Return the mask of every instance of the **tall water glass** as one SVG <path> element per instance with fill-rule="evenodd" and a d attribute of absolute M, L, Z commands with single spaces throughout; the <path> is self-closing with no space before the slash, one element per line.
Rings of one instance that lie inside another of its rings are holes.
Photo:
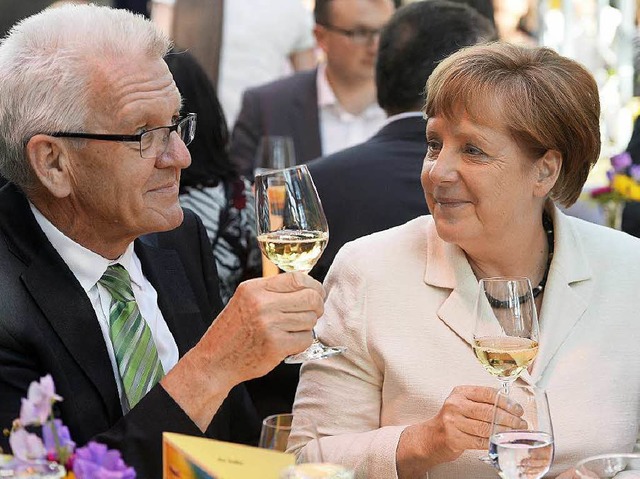
<path fill-rule="evenodd" d="M 554 454 L 554 437 L 547 396 L 544 390 L 534 387 L 522 386 L 520 387 L 511 387 L 509 392 L 500 391 L 497 396 L 492 423 L 489 450 L 489 457 L 504 479 L 540 479 L 550 470 Z M 506 425 L 513 425 L 513 419 L 503 408 L 507 402 L 517 404 L 521 407 L 520 426 L 515 428 Z"/>

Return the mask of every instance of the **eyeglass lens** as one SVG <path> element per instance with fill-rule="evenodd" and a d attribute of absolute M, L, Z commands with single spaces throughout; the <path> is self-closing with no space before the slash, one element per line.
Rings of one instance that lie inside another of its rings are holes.
<path fill-rule="evenodd" d="M 140 139 L 140 153 L 143 158 L 151 159 L 159 157 L 166 152 L 170 137 L 172 131 L 176 131 L 181 140 L 187 145 L 191 143 L 195 135 L 195 116 L 188 116 L 172 127 L 160 127 L 143 133 Z"/>

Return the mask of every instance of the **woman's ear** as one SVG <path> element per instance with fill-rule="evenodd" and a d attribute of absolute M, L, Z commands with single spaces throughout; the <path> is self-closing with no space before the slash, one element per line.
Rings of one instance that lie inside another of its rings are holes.
<path fill-rule="evenodd" d="M 554 186 L 559 176 L 562 165 L 562 154 L 556 150 L 548 149 L 544 155 L 536 160 L 537 179 L 534 192 L 537 197 L 546 197 Z"/>
<path fill-rule="evenodd" d="M 55 197 L 59 198 L 63 198 L 67 196 L 71 193 L 71 185 L 69 171 L 69 149 L 67 144 L 63 140 L 47 135 L 39 134 L 32 137 L 27 144 L 25 149 L 27 158 L 33 170 L 41 185 Z"/>

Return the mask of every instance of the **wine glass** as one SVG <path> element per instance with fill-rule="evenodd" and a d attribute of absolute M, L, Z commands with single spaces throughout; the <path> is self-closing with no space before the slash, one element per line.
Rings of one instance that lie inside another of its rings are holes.
<path fill-rule="evenodd" d="M 580 479 L 587 478 L 610 479 L 608 478 L 623 479 L 640 479 L 640 453 L 620 453 L 618 454 L 606 454 L 590 457 L 579 462 L 576 466 L 576 476 Z"/>
<path fill-rule="evenodd" d="M 529 279 L 521 277 L 496 277 L 480 279 L 479 290 L 475 310 L 475 324 L 473 342 L 474 353 L 486 370 L 501 381 L 503 391 L 508 394 L 509 387 L 532 362 L 537 355 L 538 349 L 539 329 L 535 301 Z"/>
<path fill-rule="evenodd" d="M 292 138 L 287 136 L 262 136 L 257 149 L 256 156 L 254 176 L 274 171 L 291 167 L 295 165 L 295 152 Z"/>
<path fill-rule="evenodd" d="M 287 272 L 297 271 L 307 273 L 311 270 L 321 255 L 328 241 L 329 235 L 327 221 L 316 189 L 306 165 L 297 166 L 258 175 L 255 180 L 255 192 L 258 241 L 263 254 L 281 269 Z M 325 358 L 343 353 L 345 347 L 329 347 L 321 344 L 313 330 L 313 343 L 304 351 L 286 358 L 285 363 L 299 363 L 309 360 Z"/>
<path fill-rule="evenodd" d="M 286 453 L 289 436 L 293 425 L 312 435 L 312 439 L 307 445 L 306 450 L 313 449 L 309 454 L 298 458 L 297 464 L 286 468 L 280 473 L 280 479 L 354 479 L 354 473 L 343 466 L 324 462 L 316 426 L 311 420 L 304 416 L 287 413 L 268 416 L 263 422 L 259 443 L 259 447 L 266 448 Z"/>
<path fill-rule="evenodd" d="M 494 408 L 494 412 L 489 447 L 489 457 L 504 479 L 540 479 L 550 470 L 554 454 L 554 437 L 547 397 L 545 391 L 539 388 L 529 386 L 511 387 L 509 392 L 499 391 Z M 507 402 L 520 405 L 522 412 L 520 418 L 522 422 L 521 427 L 511 428 L 506 426 L 508 413 L 503 409 Z"/>

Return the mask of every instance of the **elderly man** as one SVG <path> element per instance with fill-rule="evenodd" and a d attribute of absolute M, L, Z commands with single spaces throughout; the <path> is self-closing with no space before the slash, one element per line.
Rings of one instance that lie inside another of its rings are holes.
<path fill-rule="evenodd" d="M 79 445 L 94 439 L 121 450 L 126 461 L 136 468 L 139 478 L 161 478 L 161 432 L 166 430 L 238 441 L 251 439 L 251 408 L 241 382 L 265 374 L 289 354 L 299 352 L 311 343 L 311 330 L 323 308 L 323 287 L 305 275 L 291 274 L 243 283 L 222 313 L 214 262 L 203 226 L 195 215 L 180 208 L 178 201 L 179 172 L 191 162 L 185 145 L 194 137 L 195 117 L 179 118 L 181 98 L 163 58 L 170 43 L 149 21 L 122 10 L 86 5 L 47 10 L 20 23 L 0 45 L 0 173 L 11 182 L 0 191 L 0 285 L 0 427 L 9 427 L 31 382 L 50 372 L 62 397 L 58 412 Z"/>
<path fill-rule="evenodd" d="M 293 138 L 297 163 L 303 163 L 368 139 L 384 123 L 384 113 L 377 104 L 374 72 L 380 31 L 392 15 L 394 8 L 392 0 L 315 0 L 315 33 L 318 44 L 327 59 L 318 69 L 299 73 L 265 85 L 247 90 L 244 95 L 241 109 L 233 132 L 230 151 L 231 158 L 244 176 L 253 177 L 255 156 L 261 136 L 289 136 Z"/>

